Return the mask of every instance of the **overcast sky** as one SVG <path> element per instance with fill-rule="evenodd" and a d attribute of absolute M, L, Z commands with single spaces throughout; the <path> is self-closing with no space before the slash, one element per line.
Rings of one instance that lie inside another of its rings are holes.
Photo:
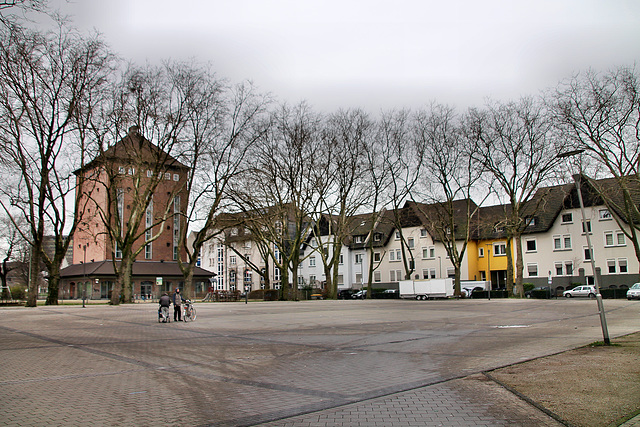
<path fill-rule="evenodd" d="M 60 6 L 81 30 L 97 29 L 116 52 L 127 60 L 156 62 L 161 59 L 193 59 L 211 63 L 218 75 L 235 82 L 250 78 L 262 90 L 290 104 L 305 100 L 320 111 L 333 111 L 339 108 L 361 107 L 372 113 L 391 108 L 418 108 L 433 100 L 462 108 L 482 104 L 486 97 L 501 100 L 515 99 L 524 95 L 533 95 L 575 72 L 591 68 L 605 70 L 622 65 L 634 65 L 640 58 L 640 1 L 634 0 L 437 0 L 180 0 L 49 0 L 52 7 Z"/>

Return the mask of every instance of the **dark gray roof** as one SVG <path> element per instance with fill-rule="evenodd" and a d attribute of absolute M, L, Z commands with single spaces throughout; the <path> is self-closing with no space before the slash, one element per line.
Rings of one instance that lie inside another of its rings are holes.
<path fill-rule="evenodd" d="M 133 263 L 132 277 L 184 277 L 177 262 L 161 262 L 137 261 Z M 61 278 L 70 278 L 88 276 L 115 276 L 112 260 L 98 262 L 89 262 L 85 264 L 73 264 L 61 270 Z M 215 276 L 215 274 L 199 267 L 194 267 L 194 278 L 206 278 Z"/>

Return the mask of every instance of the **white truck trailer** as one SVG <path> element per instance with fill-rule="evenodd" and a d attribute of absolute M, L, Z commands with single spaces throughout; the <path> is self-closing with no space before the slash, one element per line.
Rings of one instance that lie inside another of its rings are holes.
<path fill-rule="evenodd" d="M 400 297 L 409 299 L 424 300 L 438 298 L 446 298 L 454 295 L 454 280 L 450 278 L 446 278 L 444 279 L 418 280 L 405 280 L 399 282 L 399 289 Z"/>

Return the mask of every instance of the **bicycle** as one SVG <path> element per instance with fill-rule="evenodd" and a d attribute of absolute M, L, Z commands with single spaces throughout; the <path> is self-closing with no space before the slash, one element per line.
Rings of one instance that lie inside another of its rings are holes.
<path fill-rule="evenodd" d="M 196 319 L 196 310 L 190 300 L 185 300 L 183 306 L 183 318 L 184 322 L 193 321 L 197 320 Z"/>

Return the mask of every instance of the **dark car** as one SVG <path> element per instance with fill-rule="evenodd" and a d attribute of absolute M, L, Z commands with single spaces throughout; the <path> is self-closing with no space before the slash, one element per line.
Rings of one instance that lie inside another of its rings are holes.
<path fill-rule="evenodd" d="M 352 289 L 342 289 L 344 290 L 339 290 L 338 293 L 337 298 L 340 299 L 351 299 L 352 296 L 354 292 Z"/>
<path fill-rule="evenodd" d="M 552 293 L 550 287 L 546 286 L 544 287 L 536 287 L 530 290 L 525 292 L 525 297 L 528 298 L 551 298 Z"/>

